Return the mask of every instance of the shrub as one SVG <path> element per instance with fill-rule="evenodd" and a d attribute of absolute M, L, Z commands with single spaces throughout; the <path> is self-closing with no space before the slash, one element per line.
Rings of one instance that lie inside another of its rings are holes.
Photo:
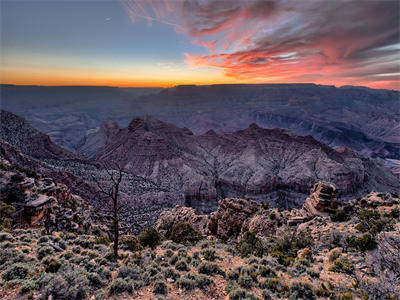
<path fill-rule="evenodd" d="M 354 297 L 353 293 L 349 292 L 341 294 L 340 294 L 338 298 L 340 300 L 353 300 L 354 298 Z"/>
<path fill-rule="evenodd" d="M 14 238 L 10 233 L 2 232 L 0 234 L 0 241 L 1 243 L 7 241 L 14 241 Z"/>
<path fill-rule="evenodd" d="M 175 268 L 179 271 L 189 271 L 189 268 L 186 262 L 182 260 L 180 260 L 175 264 Z"/>
<path fill-rule="evenodd" d="M 343 210 L 338 210 L 330 216 L 331 221 L 336 222 L 344 222 L 350 220 L 350 216 Z"/>
<path fill-rule="evenodd" d="M 12 215 L 15 211 L 15 208 L 12 206 L 0 201 L 0 227 L 7 228 L 9 229 L 11 227 L 12 219 Z M 0 238 L 0 242 L 2 241 Z"/>
<path fill-rule="evenodd" d="M 352 236 L 346 237 L 346 241 L 349 246 L 350 247 L 355 248 L 363 252 L 370 250 L 372 250 L 376 247 L 376 243 L 375 238 L 369 233 L 367 233 L 360 237 Z"/>
<path fill-rule="evenodd" d="M 276 276 L 276 272 L 272 269 L 273 268 L 262 266 L 263 265 L 259 266 L 258 271 L 261 277 L 274 277 Z"/>
<path fill-rule="evenodd" d="M 60 262 L 56 260 L 52 260 L 51 262 L 46 265 L 45 266 L 45 271 L 48 273 L 55 273 L 60 269 L 61 265 L 61 263 Z"/>
<path fill-rule="evenodd" d="M 117 273 L 116 277 L 119 278 L 127 279 L 127 278 L 135 280 L 139 280 L 142 278 L 142 274 L 143 272 L 139 267 L 135 266 L 124 266 L 120 267 Z"/>
<path fill-rule="evenodd" d="M 328 289 L 324 283 L 320 283 L 319 287 L 315 290 L 315 292 L 316 296 L 321 297 L 327 298 L 332 296 L 332 294 Z"/>
<path fill-rule="evenodd" d="M 246 274 L 241 274 L 238 280 L 238 284 L 243 288 L 249 289 L 250 288 L 253 286 L 253 280 L 250 276 Z"/>
<path fill-rule="evenodd" d="M 243 236 L 241 240 L 236 247 L 236 251 L 242 256 L 240 257 L 245 257 L 251 254 L 261 257 L 263 256 L 264 250 L 262 242 L 256 235 L 256 232 L 246 232 Z"/>
<path fill-rule="evenodd" d="M 224 276 L 225 276 L 225 273 L 221 270 L 217 264 L 209 262 L 204 262 L 199 265 L 198 270 L 199 273 L 210 275 L 214 274 L 218 274 Z"/>
<path fill-rule="evenodd" d="M 171 268 L 165 268 L 162 270 L 163 276 L 164 274 L 165 279 L 170 278 L 174 280 L 175 280 L 181 276 L 173 269 Z"/>
<path fill-rule="evenodd" d="M 169 262 L 170 265 L 175 265 L 179 258 L 178 255 L 175 254 L 171 256 L 168 262 Z"/>
<path fill-rule="evenodd" d="M 329 268 L 329 271 L 337 272 L 342 273 L 346 273 L 350 274 L 353 273 L 354 268 L 352 264 L 345 259 L 341 258 L 337 258 L 333 263 L 335 264 Z"/>
<path fill-rule="evenodd" d="M 167 288 L 166 284 L 162 281 L 157 281 L 154 283 L 153 292 L 155 294 L 160 294 L 164 295 L 167 294 Z"/>
<path fill-rule="evenodd" d="M 182 277 L 184 278 L 179 278 L 176 283 L 177 287 L 183 290 L 187 290 L 185 291 L 191 290 L 195 288 L 196 288 L 196 284 L 195 280 L 187 278 L 188 277 Z"/>
<path fill-rule="evenodd" d="M 378 211 L 370 210 L 362 210 L 358 216 L 359 222 L 356 226 L 356 229 L 362 232 L 368 232 L 374 235 L 380 232 L 385 229 L 385 230 L 389 230 L 390 229 L 392 225 L 391 223 L 393 219 L 392 218 L 388 218 L 382 217 Z"/>
<path fill-rule="evenodd" d="M 160 244 L 161 238 L 161 237 L 157 230 L 153 228 L 148 228 L 148 229 L 140 234 L 138 238 L 142 246 L 146 247 L 150 247 L 153 249 L 158 245 Z"/>
<path fill-rule="evenodd" d="M 108 289 L 110 294 L 112 295 L 115 294 L 119 294 L 125 292 L 132 293 L 133 289 L 133 288 L 132 284 L 121 278 L 116 278 L 110 285 Z"/>
<path fill-rule="evenodd" d="M 30 291 L 38 289 L 39 287 L 37 280 L 27 279 L 29 280 L 25 280 L 21 286 L 21 293 L 25 294 L 26 293 Z"/>
<path fill-rule="evenodd" d="M 96 236 L 95 240 L 94 238 L 94 243 L 97 244 L 102 244 L 107 246 L 111 244 L 111 243 L 110 239 L 104 236 L 99 235 L 101 236 Z"/>
<path fill-rule="evenodd" d="M 263 290 L 262 293 L 263 300 L 272 300 L 272 296 L 271 298 L 270 294 L 268 290 Z"/>
<path fill-rule="evenodd" d="M 266 289 L 273 292 L 277 292 L 279 290 L 280 282 L 278 278 L 267 278 L 265 281 L 261 282 L 260 281 L 259 287 L 263 289 Z"/>
<path fill-rule="evenodd" d="M 392 218 L 399 219 L 400 217 L 400 211 L 399 207 L 395 207 L 395 208 L 391 210 L 390 215 Z"/>
<path fill-rule="evenodd" d="M 18 264 L 15 264 L 6 269 L 2 276 L 3 279 L 7 281 L 13 280 L 16 279 L 25 279 L 28 274 L 30 269 L 29 269 L 28 265 L 20 263 L 16 263 Z"/>
<path fill-rule="evenodd" d="M 240 289 L 237 289 L 232 291 L 229 294 L 229 299 L 232 300 L 240 300 L 244 299 L 249 300 L 257 300 L 259 299 L 252 294 Z"/>
<path fill-rule="evenodd" d="M 25 178 L 22 174 L 18 173 L 16 173 L 12 175 L 10 179 L 11 179 L 11 182 L 17 183 L 22 182 Z"/>
<path fill-rule="evenodd" d="M 41 294 L 39 299 L 48 299 L 50 295 L 54 299 L 85 299 L 87 291 L 88 283 L 86 277 L 82 274 L 82 270 L 78 269 L 74 269 L 70 266 L 65 266 L 60 269 L 56 274 L 49 273 L 45 275 L 42 279 L 40 283 L 41 288 Z"/>
<path fill-rule="evenodd" d="M 341 253 L 337 250 L 333 249 L 335 250 L 330 251 L 329 256 L 329 261 L 333 262 L 334 261 L 341 256 Z"/>
<path fill-rule="evenodd" d="M 47 255 L 53 254 L 54 252 L 53 248 L 49 246 L 44 246 L 40 248 L 39 248 L 37 252 L 37 256 L 39 260 L 40 260 L 46 256 Z"/>
<path fill-rule="evenodd" d="M 194 229 L 190 223 L 184 223 L 178 223 L 173 226 L 170 234 L 169 239 L 176 243 L 183 243 L 181 244 L 188 243 L 194 244 L 196 243 L 201 239 L 201 235 Z"/>
<path fill-rule="evenodd" d="M 290 299 L 315 299 L 312 287 L 310 284 L 301 282 L 294 282 L 290 288 Z"/>
<path fill-rule="evenodd" d="M 104 283 L 100 275 L 96 273 L 90 272 L 86 274 L 89 281 L 89 284 L 93 287 L 97 288 L 101 288 L 104 284 Z"/>
<path fill-rule="evenodd" d="M 210 261 L 214 261 L 216 258 L 215 250 L 207 249 L 205 250 L 204 250 L 202 254 L 203 254 L 204 259 Z"/>
<path fill-rule="evenodd" d="M 133 238 L 127 238 L 119 240 L 119 242 L 120 248 L 124 250 L 128 250 L 132 252 L 134 252 L 138 251 L 142 249 L 142 247 L 137 239 Z"/>

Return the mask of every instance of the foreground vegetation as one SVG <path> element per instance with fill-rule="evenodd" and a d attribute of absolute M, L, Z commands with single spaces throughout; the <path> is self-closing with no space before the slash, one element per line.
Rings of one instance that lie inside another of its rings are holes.
<path fill-rule="evenodd" d="M 273 235 L 263 237 L 251 232 L 244 233 L 239 243 L 202 237 L 187 223 L 177 225 L 169 236 L 176 241 L 163 239 L 153 227 L 137 237 L 126 236 L 120 240 L 118 261 L 113 260 L 113 245 L 106 237 L 99 235 L 84 235 L 71 232 L 54 232 L 48 236 L 43 229 L 3 229 L 0 234 L 0 253 L 1 299 L 47 299 L 51 295 L 53 299 L 123 299 L 127 298 L 138 299 L 282 299 L 398 299 L 398 285 L 400 265 L 399 250 L 399 221 L 398 208 L 382 213 L 363 211 L 358 215 L 342 218 L 338 221 L 314 220 L 315 224 L 305 231 L 287 228 Z M 387 278 L 380 273 L 384 267 Z M 389 255 L 392 250 L 395 255 Z"/>

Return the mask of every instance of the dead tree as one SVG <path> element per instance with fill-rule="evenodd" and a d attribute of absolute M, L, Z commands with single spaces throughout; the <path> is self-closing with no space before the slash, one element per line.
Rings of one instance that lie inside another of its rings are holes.
<path fill-rule="evenodd" d="M 110 178 L 111 182 L 111 186 L 109 187 L 102 186 L 98 180 L 94 180 L 96 183 L 100 191 L 110 199 L 111 199 L 113 207 L 113 217 L 112 215 L 113 222 L 114 242 L 113 253 L 116 260 L 118 257 L 118 252 L 119 230 L 119 209 L 118 200 L 120 184 L 122 180 L 123 175 L 122 168 L 119 164 L 115 163 L 114 166 L 116 170 L 111 170 L 106 167 L 104 168 Z"/>

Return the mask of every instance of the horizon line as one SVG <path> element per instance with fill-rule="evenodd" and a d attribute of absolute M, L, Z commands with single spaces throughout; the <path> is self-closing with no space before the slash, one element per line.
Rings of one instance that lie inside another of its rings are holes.
<path fill-rule="evenodd" d="M 196 86 L 200 87 L 205 86 L 227 86 L 254 85 L 252 86 L 261 85 L 310 85 L 330 87 L 340 88 L 349 87 L 354 87 L 371 89 L 377 90 L 400 91 L 400 89 L 394 89 L 374 88 L 366 86 L 360 85 L 343 85 L 341 86 L 325 84 L 321 84 L 310 82 L 306 82 L 298 83 L 292 82 L 294 83 L 228 83 L 206 84 L 181 84 L 169 86 L 130 86 L 96 85 L 86 85 L 82 84 L 74 85 L 62 85 L 44 84 L 40 85 L 34 84 L 26 84 L 4 83 L 0 83 L 0 86 L 6 86 L 29 87 L 64 87 L 90 87 L 121 88 L 152 88 L 169 89 L 179 87 L 183 87 Z"/>

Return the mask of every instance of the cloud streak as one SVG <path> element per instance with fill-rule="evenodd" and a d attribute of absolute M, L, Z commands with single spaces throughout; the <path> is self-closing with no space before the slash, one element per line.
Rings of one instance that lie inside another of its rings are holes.
<path fill-rule="evenodd" d="M 173 26 L 178 33 L 184 34 L 191 38 L 194 43 L 204 47 L 204 53 L 185 53 L 188 64 L 195 66 L 209 66 L 222 69 L 226 76 L 250 82 L 302 82 L 311 81 L 319 83 L 340 85 L 352 84 L 399 89 L 399 51 L 399 2 L 395 0 L 337 0 L 333 1 L 315 0 L 306 1 L 280 0 L 267 1 L 263 0 L 190 0 L 182 1 L 140 0 L 129 0 L 123 2 L 131 18 L 143 17 L 148 20 L 156 20 Z"/>

